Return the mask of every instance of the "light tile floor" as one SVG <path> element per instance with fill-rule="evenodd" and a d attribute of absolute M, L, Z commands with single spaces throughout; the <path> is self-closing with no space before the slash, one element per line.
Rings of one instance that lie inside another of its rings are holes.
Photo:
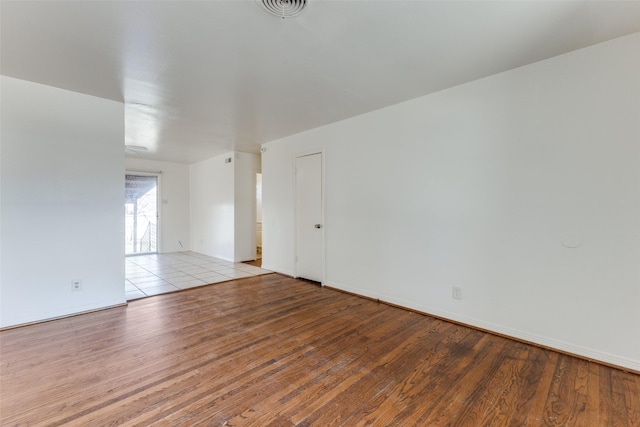
<path fill-rule="evenodd" d="M 141 255 L 127 257 L 125 263 L 125 283 L 126 299 L 131 300 L 159 294 L 241 278 L 271 273 L 272 272 L 254 266 L 242 263 L 235 263 L 193 252 L 179 252 L 177 253 Z"/>

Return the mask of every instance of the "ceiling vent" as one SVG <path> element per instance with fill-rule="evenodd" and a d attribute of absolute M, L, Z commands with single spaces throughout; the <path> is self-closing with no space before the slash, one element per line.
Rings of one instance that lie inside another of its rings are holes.
<path fill-rule="evenodd" d="M 283 19 L 296 17 L 301 14 L 307 5 L 307 0 L 255 0 L 266 10 L 270 13 Z"/>

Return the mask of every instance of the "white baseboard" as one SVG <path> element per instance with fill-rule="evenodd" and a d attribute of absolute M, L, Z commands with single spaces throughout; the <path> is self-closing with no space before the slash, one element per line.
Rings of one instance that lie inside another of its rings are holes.
<path fill-rule="evenodd" d="M 17 323 L 13 324 L 9 324 L 5 326 L 0 327 L 0 331 L 2 331 L 22 327 L 52 321 L 65 318 L 73 317 L 81 315 L 114 308 L 127 306 L 129 302 L 125 301 L 126 302 L 105 306 L 100 306 L 100 307 L 84 309 L 77 312 L 65 313 L 57 315 L 53 314 L 41 319 L 30 321 Z"/>
<path fill-rule="evenodd" d="M 380 295 L 344 285 L 325 281 L 324 285 L 358 295 L 374 299 L 441 318 L 492 332 L 519 340 L 528 342 L 595 361 L 615 366 L 624 369 L 628 369 L 640 373 L 640 361 L 635 360 L 562 341 L 497 324 L 439 309 L 435 307 L 395 298 L 385 295 Z"/>
<path fill-rule="evenodd" d="M 281 269 L 277 269 L 265 264 L 262 264 L 261 268 L 267 270 L 271 271 L 275 273 L 279 273 L 290 277 L 295 277 L 294 273 L 292 272 L 286 271 Z"/>

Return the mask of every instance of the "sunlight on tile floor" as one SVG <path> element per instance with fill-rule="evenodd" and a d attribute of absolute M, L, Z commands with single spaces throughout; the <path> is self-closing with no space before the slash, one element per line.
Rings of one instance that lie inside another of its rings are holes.
<path fill-rule="evenodd" d="M 150 296 L 235 279 L 271 273 L 272 272 L 254 266 L 241 263 L 235 263 L 193 252 L 180 252 L 176 253 L 130 256 L 126 258 L 125 290 L 127 301 Z"/>

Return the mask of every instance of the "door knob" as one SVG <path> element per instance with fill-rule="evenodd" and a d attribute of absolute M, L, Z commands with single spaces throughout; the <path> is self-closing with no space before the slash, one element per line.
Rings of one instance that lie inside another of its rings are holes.
<path fill-rule="evenodd" d="M 315 224 L 315 228 L 318 229 L 322 228 L 321 227 L 321 224 Z"/>

